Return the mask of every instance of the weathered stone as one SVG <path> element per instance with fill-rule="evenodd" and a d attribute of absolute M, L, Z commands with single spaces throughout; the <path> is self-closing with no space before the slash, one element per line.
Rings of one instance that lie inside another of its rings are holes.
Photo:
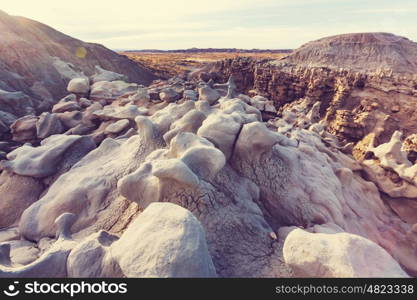
<path fill-rule="evenodd" d="M 46 113 L 42 113 L 36 123 L 37 136 L 39 139 L 43 139 L 49 137 L 50 135 L 63 133 L 64 129 L 59 119 L 56 114 L 50 113 L 44 112 Z"/>
<path fill-rule="evenodd" d="M 76 101 L 63 101 L 65 102 L 60 102 L 54 105 L 52 109 L 52 112 L 55 113 L 59 113 L 75 111 L 80 111 L 81 109 L 81 108 Z"/>
<path fill-rule="evenodd" d="M 10 126 L 11 132 L 13 136 L 13 141 L 22 142 L 29 142 L 37 139 L 37 135 L 36 124 L 38 119 L 39 118 L 32 115 L 30 115 L 21 118 L 17 120 Z"/>
<path fill-rule="evenodd" d="M 127 76 L 115 72 L 109 71 L 104 69 L 99 66 L 95 66 L 96 73 L 91 77 L 92 83 L 100 82 L 101 81 L 109 81 L 107 82 L 114 81 L 128 81 Z"/>
<path fill-rule="evenodd" d="M 196 91 L 192 90 L 185 90 L 183 93 L 183 98 L 186 100 L 191 100 L 196 101 L 198 98 L 198 93 Z"/>
<path fill-rule="evenodd" d="M 296 229 L 291 231 L 285 240 L 284 248 L 283 249 L 285 262 L 293 269 L 295 276 L 300 277 L 358 277 L 362 278 L 367 277 L 408 277 L 395 260 L 382 248 L 376 244 L 368 240 L 356 235 L 345 233 L 310 233 L 300 229 Z"/>
<path fill-rule="evenodd" d="M 68 83 L 67 90 L 68 92 L 78 94 L 84 95 L 88 93 L 90 89 L 90 86 L 88 78 L 74 78 Z"/>
<path fill-rule="evenodd" d="M 164 88 L 159 94 L 160 99 L 163 101 L 170 103 L 180 99 L 181 95 L 174 90 L 175 89 L 169 88 Z"/>
<path fill-rule="evenodd" d="M 120 133 L 124 130 L 129 126 L 129 120 L 123 119 L 122 119 L 106 127 L 105 132 L 107 134 L 116 134 Z"/>
<path fill-rule="evenodd" d="M 130 93 L 134 93 L 138 90 L 138 85 L 133 83 L 127 83 L 123 81 L 100 81 L 95 83 L 91 86 L 90 99 L 98 101 L 99 100 L 104 100 L 108 102 L 111 102 L 124 95 Z"/>
<path fill-rule="evenodd" d="M 220 98 L 220 94 L 214 89 L 210 88 L 209 86 L 198 88 L 199 100 L 208 102 L 212 105 L 213 104 Z"/>
<path fill-rule="evenodd" d="M 153 203 L 133 222 L 119 240 L 111 244 L 111 251 L 123 273 L 127 277 L 216 277 L 216 272 L 209 253 L 205 238 L 204 230 L 199 222 L 189 211 L 176 205 L 168 203 Z"/>

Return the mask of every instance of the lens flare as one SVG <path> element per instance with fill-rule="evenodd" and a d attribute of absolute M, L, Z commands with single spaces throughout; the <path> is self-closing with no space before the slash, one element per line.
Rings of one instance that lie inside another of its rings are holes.
<path fill-rule="evenodd" d="M 76 49 L 76 53 L 75 53 L 77 57 L 84 59 L 87 55 L 87 50 L 83 47 L 79 47 Z"/>

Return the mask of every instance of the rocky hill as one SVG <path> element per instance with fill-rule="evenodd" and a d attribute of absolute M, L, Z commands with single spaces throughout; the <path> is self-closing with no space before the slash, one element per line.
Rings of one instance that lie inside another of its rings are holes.
<path fill-rule="evenodd" d="M 375 72 L 380 70 L 391 71 L 395 73 L 408 73 L 413 74 L 417 73 L 417 43 L 413 42 L 406 38 L 387 33 L 354 33 L 328 37 L 307 43 L 296 50 L 290 55 L 280 62 L 294 64 L 310 67 L 344 68 L 351 70 L 359 70 L 367 72 Z"/>
<path fill-rule="evenodd" d="M 0 10 L 0 89 L 3 91 L 24 93 L 31 101 L 35 109 L 44 101 L 57 101 L 65 94 L 67 85 L 70 79 L 82 76 L 93 76 L 97 71 L 96 66 L 106 70 L 115 72 L 125 75 L 130 82 L 149 84 L 155 77 L 149 70 L 106 48 L 101 45 L 88 43 L 73 38 L 57 31 L 50 27 L 35 21 L 22 17 L 11 16 Z M 0 103 L 7 101 L 0 96 Z M 30 102 L 26 101 L 29 107 Z"/>

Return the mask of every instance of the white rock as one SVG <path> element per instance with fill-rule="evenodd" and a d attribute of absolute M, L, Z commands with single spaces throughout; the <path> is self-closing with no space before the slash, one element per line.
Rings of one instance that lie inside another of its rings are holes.
<path fill-rule="evenodd" d="M 86 78 L 74 78 L 68 83 L 67 90 L 68 92 L 78 94 L 85 94 L 89 92 L 90 88 L 89 80 Z"/>
<path fill-rule="evenodd" d="M 242 124 L 232 116 L 227 114 L 219 114 L 211 114 L 207 119 L 205 119 L 201 126 L 198 130 L 197 135 L 205 138 L 214 143 L 225 155 L 227 159 L 232 155 L 232 151 L 239 132 L 241 130 Z"/>
<path fill-rule="evenodd" d="M 208 86 L 206 86 L 198 89 L 199 96 L 199 100 L 202 101 L 206 101 L 210 103 L 210 105 L 213 105 L 220 97 L 220 95 L 218 91 Z"/>
<path fill-rule="evenodd" d="M 148 91 L 144 88 L 139 88 L 136 93 L 132 95 L 127 98 L 128 101 L 132 101 L 135 105 L 140 106 L 142 106 L 148 104 L 150 100 L 150 97 Z"/>
<path fill-rule="evenodd" d="M 187 210 L 171 203 L 153 203 L 146 208 L 128 228 L 118 241 L 114 242 L 111 247 L 112 254 L 117 261 L 124 275 L 128 277 L 216 277 L 216 272 L 208 250 L 203 229 L 199 221 Z"/>
<path fill-rule="evenodd" d="M 292 269 L 295 275 L 301 277 L 408 277 L 398 264 L 383 248 L 369 240 L 359 236 L 347 233 L 335 233 L 331 234 L 323 233 L 312 233 L 299 229 L 295 229 L 289 233 L 285 241 L 283 251 L 285 261 Z"/>

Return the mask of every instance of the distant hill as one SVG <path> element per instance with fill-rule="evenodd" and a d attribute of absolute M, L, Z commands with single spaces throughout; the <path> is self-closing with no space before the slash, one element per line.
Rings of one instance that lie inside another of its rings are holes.
<path fill-rule="evenodd" d="M 350 33 L 327 37 L 307 43 L 294 51 L 284 59 L 277 61 L 277 63 L 288 63 L 315 67 L 345 68 L 357 70 L 374 71 L 381 69 L 389 69 L 396 73 L 417 73 L 417 43 L 406 38 L 389 33 Z"/>
<path fill-rule="evenodd" d="M 140 52 L 144 53 L 148 52 L 155 53 L 290 53 L 293 51 L 290 49 L 248 49 L 226 48 L 188 48 L 190 49 L 167 50 L 150 49 L 132 50 L 125 50 L 122 52 L 136 52 L 140 53 Z"/>

